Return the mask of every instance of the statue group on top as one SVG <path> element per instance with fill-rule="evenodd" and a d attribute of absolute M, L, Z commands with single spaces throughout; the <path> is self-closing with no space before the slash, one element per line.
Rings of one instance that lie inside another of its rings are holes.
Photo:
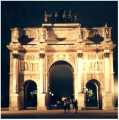
<path fill-rule="evenodd" d="M 47 11 L 44 12 L 44 22 L 47 23 L 79 23 L 79 19 L 78 15 L 74 14 L 73 15 L 71 10 L 68 11 L 62 10 L 58 11 L 57 13 L 57 11 L 53 13 L 50 13 Z"/>

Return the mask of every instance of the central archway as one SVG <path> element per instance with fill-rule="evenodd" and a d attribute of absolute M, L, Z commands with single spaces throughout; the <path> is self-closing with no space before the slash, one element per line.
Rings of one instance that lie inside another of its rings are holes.
<path fill-rule="evenodd" d="M 74 87 L 73 82 L 73 69 L 71 65 L 67 62 L 63 61 L 58 61 L 53 64 L 51 66 L 49 70 L 49 79 L 48 94 L 48 107 L 54 108 L 52 107 L 58 108 L 62 108 L 62 99 L 68 97 L 72 98 L 73 96 L 74 89 L 73 85 Z"/>

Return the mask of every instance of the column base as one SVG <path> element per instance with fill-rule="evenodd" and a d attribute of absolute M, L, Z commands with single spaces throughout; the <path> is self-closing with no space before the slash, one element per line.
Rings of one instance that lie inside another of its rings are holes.
<path fill-rule="evenodd" d="M 12 107 L 14 106 L 10 107 L 9 106 L 9 111 L 19 111 L 20 109 L 16 107 Z"/>
<path fill-rule="evenodd" d="M 78 96 L 78 100 L 77 98 L 78 104 L 78 109 L 80 110 L 84 109 L 85 105 L 84 107 L 84 93 L 79 93 Z"/>
<path fill-rule="evenodd" d="M 46 105 L 46 94 L 40 94 L 38 95 L 37 104 L 38 102 L 37 107 L 37 111 L 42 111 L 40 110 L 46 111 L 47 110 Z"/>
<path fill-rule="evenodd" d="M 19 95 L 17 94 L 12 94 L 14 95 L 10 96 L 10 101 L 9 110 L 12 111 L 19 111 L 20 109 L 19 99 Z"/>
<path fill-rule="evenodd" d="M 45 107 L 37 107 L 37 111 L 47 111 L 47 108 Z"/>

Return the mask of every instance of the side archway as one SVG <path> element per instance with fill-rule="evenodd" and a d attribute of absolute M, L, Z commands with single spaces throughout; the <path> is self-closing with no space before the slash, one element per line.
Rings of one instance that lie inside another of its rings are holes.
<path fill-rule="evenodd" d="M 94 80 L 89 80 L 86 85 L 85 88 L 86 86 L 85 99 L 85 104 L 86 108 L 88 108 L 101 109 L 102 107 L 102 95 L 100 82 L 98 80 L 92 79 Z"/>
<path fill-rule="evenodd" d="M 37 107 L 37 87 L 36 83 L 32 80 L 28 80 L 24 82 L 24 108 L 27 109 L 31 108 L 32 109 Z"/>

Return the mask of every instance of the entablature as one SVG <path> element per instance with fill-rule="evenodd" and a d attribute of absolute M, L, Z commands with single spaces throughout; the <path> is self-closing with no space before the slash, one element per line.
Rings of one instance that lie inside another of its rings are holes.
<path fill-rule="evenodd" d="M 12 28 L 11 31 L 11 42 L 9 46 L 8 47 L 11 51 L 15 51 L 14 50 L 25 52 L 30 51 L 36 52 L 34 51 L 44 51 L 44 52 L 49 50 L 60 51 L 76 51 L 80 50 L 85 51 L 100 51 L 106 49 L 112 50 L 115 46 L 112 42 L 111 37 L 111 27 L 107 27 L 107 25 L 100 27 L 87 28 L 81 27 L 82 26 L 78 23 L 63 23 L 61 24 L 42 24 L 42 27 L 24 28 L 22 29 L 16 28 Z"/>

